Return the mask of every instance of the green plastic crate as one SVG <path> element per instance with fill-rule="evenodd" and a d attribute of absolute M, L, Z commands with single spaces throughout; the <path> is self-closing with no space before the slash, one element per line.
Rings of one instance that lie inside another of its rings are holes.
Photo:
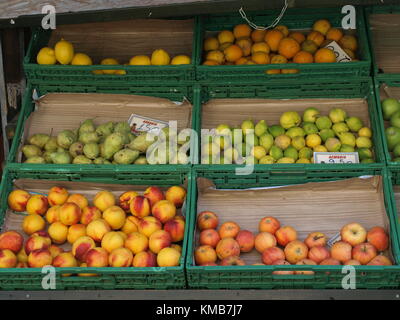
<path fill-rule="evenodd" d="M 179 266 L 175 267 L 123 268 L 114 268 L 110 267 L 98 268 L 93 267 L 89 268 L 56 268 L 56 290 L 96 290 L 137 289 L 181 289 L 186 287 L 186 282 L 184 270 L 185 253 L 187 245 L 189 222 L 189 216 L 187 213 L 185 231 L 185 238 L 182 244 L 182 254 Z M 146 178 L 143 170 L 131 169 L 126 180 L 120 177 L 113 177 L 104 178 L 98 177 L 90 179 L 83 173 L 80 179 L 76 173 L 72 174 L 61 171 L 55 172 L 51 177 L 39 174 L 35 177 L 29 173 L 22 171 L 11 173 L 7 168 L 1 183 L 0 206 L 0 223 L 3 224 L 7 207 L 7 195 L 12 191 L 14 179 L 31 178 L 38 180 L 42 179 L 61 180 L 59 181 L 78 180 L 84 182 L 94 182 L 111 184 L 148 185 L 155 185 L 167 187 L 174 185 L 182 185 L 187 179 L 188 187 L 188 195 L 186 199 L 186 207 L 190 209 L 191 179 L 191 171 L 183 170 L 179 173 L 167 168 L 163 171 L 155 172 L 149 171 Z M 43 290 L 41 283 L 44 275 L 41 268 L 5 268 L 0 270 L 0 290 Z M 99 275 L 94 277 L 85 277 L 77 276 L 76 273 L 93 273 Z M 71 277 L 62 277 L 63 273 L 73 273 Z M 165 175 L 170 176 L 166 180 Z"/>
<path fill-rule="evenodd" d="M 197 18 L 193 18 L 193 35 L 191 64 L 185 65 L 145 66 L 117 65 L 118 66 L 94 65 L 87 66 L 57 65 L 38 65 L 36 61 L 36 57 L 40 49 L 48 45 L 51 35 L 51 30 L 45 30 L 39 27 L 32 30 L 32 35 L 23 64 L 27 79 L 32 84 L 59 84 L 62 82 L 71 85 L 81 84 L 84 85 L 89 85 L 95 82 L 98 85 L 103 85 L 107 86 L 111 83 L 124 86 L 128 83 L 134 84 L 139 82 L 168 81 L 172 82 L 181 81 L 190 81 L 195 79 L 195 73 L 194 60 L 196 49 L 197 23 Z M 97 75 L 92 73 L 95 70 L 123 70 L 127 73 L 123 75 L 105 74 Z M 132 56 L 136 55 L 133 51 Z"/>
<path fill-rule="evenodd" d="M 264 171 L 265 176 L 269 176 L 272 174 L 279 176 L 283 179 L 287 179 L 291 175 L 304 175 L 307 168 L 307 174 L 312 171 L 319 175 L 329 174 L 329 172 L 324 173 L 326 169 L 337 172 L 352 170 L 356 176 L 367 168 L 372 172 L 383 167 L 385 162 L 385 158 L 382 146 L 382 131 L 377 113 L 376 103 L 374 93 L 374 88 L 370 78 L 348 79 L 342 81 L 337 79 L 333 80 L 325 78 L 314 78 L 310 80 L 302 80 L 289 82 L 285 80 L 267 81 L 262 82 L 252 81 L 246 85 L 230 83 L 228 84 L 217 84 L 211 83 L 202 85 L 202 104 L 211 99 L 235 98 L 266 99 L 285 99 L 330 98 L 366 98 L 368 102 L 370 117 L 371 128 L 373 132 L 373 138 L 375 157 L 376 163 L 368 164 L 295 164 L 258 164 L 254 166 L 255 170 Z M 222 172 L 231 167 L 238 168 L 245 166 L 241 165 L 195 164 L 196 169 L 207 171 Z M 201 105 L 196 112 L 195 116 L 198 122 L 195 127 L 202 129 L 201 120 Z M 198 159 L 200 159 L 201 148 L 197 148 L 199 152 Z M 198 131 L 199 140 L 201 138 L 200 131 Z M 241 179 L 246 179 L 246 176 L 241 176 Z M 269 124 L 268 119 L 264 119 Z M 282 112 L 289 110 L 282 110 Z"/>
<path fill-rule="evenodd" d="M 46 173 L 50 176 L 55 172 L 61 171 L 65 172 L 74 173 L 79 177 L 86 172 L 90 178 L 96 176 L 101 177 L 117 175 L 124 176 L 126 172 L 130 172 L 133 165 L 86 165 L 68 164 L 64 165 L 48 164 L 28 164 L 16 162 L 19 148 L 22 143 L 24 125 L 30 114 L 34 111 L 35 105 L 32 98 L 32 86 L 28 85 L 24 95 L 23 102 L 18 121 L 14 137 L 7 160 L 9 170 L 14 172 L 21 170 L 35 177 L 40 173 Z M 192 84 L 188 83 L 172 86 L 166 86 L 159 83 L 145 86 L 136 86 L 127 84 L 126 87 L 114 86 L 109 85 L 105 86 L 95 84 L 90 86 L 49 85 L 44 85 L 36 86 L 38 96 L 53 92 L 96 93 L 130 94 L 150 96 L 170 99 L 173 101 L 180 101 L 187 99 L 192 102 L 193 106 L 192 114 L 194 115 L 196 111 L 196 105 L 198 105 L 200 100 L 200 90 L 193 90 Z M 189 169 L 192 165 L 167 164 L 163 165 L 134 165 L 138 168 L 142 168 L 144 171 L 155 172 L 161 168 L 161 171 L 168 169 L 174 169 L 178 171 L 182 168 Z M 192 139 L 193 143 L 190 154 L 190 162 L 196 161 L 197 155 L 197 141 Z M 196 121 L 192 120 L 192 128 L 196 130 Z"/>
<path fill-rule="evenodd" d="M 400 14 L 400 5 L 378 5 L 374 6 L 364 7 L 365 15 L 365 22 L 367 30 L 369 45 L 371 52 L 372 63 L 373 69 L 373 73 L 377 79 L 382 80 L 400 80 L 400 73 L 384 73 L 379 67 L 376 60 L 376 56 L 375 51 L 372 40 L 373 38 L 372 32 L 371 30 L 370 15 L 375 14 Z M 397 52 L 393 52 L 394 56 L 398 54 Z"/>
<path fill-rule="evenodd" d="M 253 80 L 269 80 L 274 81 L 278 79 L 291 79 L 295 78 L 306 79 L 310 77 L 322 77 L 328 75 L 332 78 L 344 80 L 348 77 L 357 76 L 370 76 L 371 60 L 366 32 L 365 28 L 363 12 L 361 8 L 357 8 L 357 36 L 359 44 L 358 50 L 360 61 L 348 63 L 338 63 L 284 64 L 252 65 L 224 66 L 203 66 L 203 42 L 206 32 L 218 32 L 226 29 L 232 30 L 235 25 L 239 24 L 246 23 L 241 17 L 239 13 L 200 16 L 199 29 L 200 36 L 198 37 L 196 63 L 196 79 L 202 81 L 229 81 L 233 82 Z M 341 21 L 344 15 L 341 12 L 341 8 L 320 8 L 314 13 L 307 9 L 298 8 L 294 9 L 288 9 L 279 23 L 287 26 L 290 30 L 295 29 L 311 29 L 313 24 L 316 20 L 325 18 L 329 20 L 334 27 L 341 27 Z M 262 11 L 260 12 L 250 12 L 246 13 L 249 19 L 256 24 L 260 26 L 265 26 L 271 24 L 276 18 L 281 11 Z M 275 74 L 277 75 L 266 74 L 265 71 L 272 69 L 297 69 L 300 71 L 295 74 Z"/>
<path fill-rule="evenodd" d="M 189 239 L 186 263 L 186 274 L 189 288 L 196 289 L 325 289 L 342 289 L 341 283 L 343 278 L 342 266 L 255 266 L 251 265 L 241 266 L 194 266 L 194 258 L 195 242 L 194 238 L 197 212 L 197 187 L 195 180 L 199 177 L 211 179 L 218 189 L 244 189 L 251 186 L 236 180 L 230 180 L 229 175 L 235 174 L 231 168 L 226 174 L 226 179 L 217 178 L 213 172 L 200 171 L 196 169 L 193 175 L 193 180 L 190 219 Z M 393 266 L 356 266 L 356 281 L 357 289 L 367 289 L 400 288 L 400 265 Z M 385 201 L 385 205 L 390 221 L 392 253 L 398 265 L 400 261 L 400 255 L 399 243 L 395 224 L 392 213 L 390 180 L 385 168 L 376 174 L 383 175 Z M 264 187 L 277 185 L 298 184 L 309 182 L 318 182 L 322 180 L 317 176 L 309 176 L 297 177 L 293 176 L 290 180 L 277 182 L 264 179 L 262 172 L 254 172 L 251 177 L 254 181 L 258 181 L 256 187 Z M 314 271 L 314 275 L 273 275 L 272 271 L 286 271 L 294 271 L 299 270 Z M 335 180 L 355 177 L 352 171 L 343 172 L 339 174 L 331 171 L 329 179 Z M 358 175 L 370 174 L 369 170 Z"/>

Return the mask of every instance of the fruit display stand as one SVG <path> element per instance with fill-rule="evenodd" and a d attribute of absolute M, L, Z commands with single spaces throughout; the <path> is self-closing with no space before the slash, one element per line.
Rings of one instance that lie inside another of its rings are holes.
<path fill-rule="evenodd" d="M 352 178 L 351 172 L 347 171 L 348 177 L 353 179 L 345 180 L 345 173 L 336 181 L 312 183 L 313 179 L 309 179 L 302 177 L 294 178 L 289 182 L 295 186 L 280 184 L 276 188 L 276 183 L 264 180 L 254 189 L 247 189 L 241 182 L 231 182 L 227 179 L 223 182 L 217 179 L 211 174 L 196 170 L 195 176 L 197 183 L 192 190 L 191 224 L 189 232 L 189 242 L 186 265 L 189 288 L 228 289 L 243 289 L 247 288 L 262 289 L 327 289 L 342 288 L 343 266 L 335 265 L 303 265 L 299 266 L 255 265 L 261 263 L 261 255 L 254 250 L 239 256 L 247 265 L 213 266 L 196 266 L 194 258 L 194 251 L 199 244 L 199 229 L 196 222 L 198 214 L 203 211 L 213 211 L 218 217 L 218 226 L 227 221 L 235 221 L 241 228 L 257 234 L 259 222 L 265 216 L 272 216 L 279 220 L 282 225 L 291 226 L 297 230 L 298 240 L 304 240 L 310 232 L 323 232 L 329 238 L 335 236 L 345 224 L 357 221 L 367 229 L 376 225 L 384 227 L 390 233 L 391 251 L 388 255 L 395 259 L 395 266 L 355 266 L 357 289 L 364 288 L 374 289 L 381 288 L 397 288 L 400 276 L 399 257 L 399 243 L 397 237 L 397 227 L 391 207 L 390 181 L 385 171 L 375 176 Z M 311 274 L 279 274 L 279 271 L 311 271 Z M 259 173 L 252 173 L 254 181 Z M 275 186 L 275 188 L 261 188 Z M 337 179 L 332 175 L 331 179 Z"/>
<path fill-rule="evenodd" d="M 145 81 L 186 81 L 194 79 L 194 69 L 193 58 L 195 54 L 196 21 L 192 18 L 176 20 L 161 20 L 153 19 L 129 20 L 118 22 L 104 22 L 58 26 L 54 31 L 38 28 L 34 30 L 24 61 L 24 67 L 27 79 L 33 84 L 43 84 L 47 83 L 72 85 L 77 83 L 120 84 L 135 83 Z M 37 65 L 36 57 L 40 49 L 47 46 L 51 47 L 62 38 L 71 42 L 76 52 L 88 54 L 92 59 L 94 65 Z M 191 63 L 184 65 L 129 65 L 129 61 L 133 56 L 142 55 L 151 55 L 153 51 L 163 47 L 171 56 L 184 55 L 191 57 Z M 120 65 L 100 65 L 100 60 L 111 57 L 115 58 Z M 98 75 L 98 70 L 109 70 Z M 119 69 L 117 73 L 112 72 Z"/>
<path fill-rule="evenodd" d="M 231 81 L 231 82 L 247 80 L 269 80 L 297 78 L 319 77 L 328 75 L 332 78 L 344 79 L 352 76 L 356 77 L 365 76 L 369 76 L 370 72 L 371 61 L 367 37 L 365 28 L 363 11 L 359 7 L 357 10 L 357 25 L 356 34 L 358 41 L 358 51 L 359 61 L 354 61 L 350 63 L 301 63 L 279 64 L 255 65 L 229 65 L 225 66 L 215 65 L 201 65 L 204 61 L 203 56 L 203 42 L 206 37 L 213 35 L 222 30 L 231 30 L 236 25 L 246 23 L 237 13 L 218 15 L 214 15 L 200 16 L 199 29 L 200 35 L 196 37 L 198 42 L 196 50 L 196 74 L 197 80 L 218 81 Z M 278 24 L 287 26 L 289 30 L 306 31 L 311 30 L 313 23 L 319 19 L 323 18 L 329 20 L 333 27 L 340 27 L 343 16 L 340 8 L 320 8 L 317 13 L 312 13 L 307 9 L 288 9 Z M 270 11 L 266 12 L 259 12 L 247 13 L 248 19 L 257 25 L 263 27 L 267 24 L 275 20 L 279 15 L 279 11 Z M 268 71 L 278 69 L 295 69 L 299 71 L 295 73 L 279 74 L 267 74 Z"/>
<path fill-rule="evenodd" d="M 52 176 L 51 180 L 39 176 L 31 180 L 31 175 L 25 175 L 24 172 L 15 173 L 5 172 L 2 181 L 0 214 L 3 232 L 11 229 L 23 234 L 21 222 L 26 214 L 12 211 L 8 208 L 7 199 L 10 192 L 16 188 L 24 188 L 26 191 L 46 195 L 53 186 L 63 187 L 72 192 L 78 192 L 84 196 L 91 202 L 95 194 L 102 190 L 110 191 L 117 197 L 127 190 L 136 190 L 140 195 L 149 186 L 149 182 L 153 185 L 158 185 L 163 191 L 173 185 L 184 186 L 189 193 L 191 189 L 191 179 L 189 171 L 181 172 L 178 178 L 170 179 L 165 179 L 160 170 L 158 174 L 153 172 L 150 181 L 142 179 L 141 175 L 135 175 L 136 169 L 131 169 L 130 181 L 109 178 L 99 179 L 95 182 L 86 182 L 89 180 L 83 178 L 78 181 L 67 181 L 76 179 L 76 174 L 71 175 L 61 172 Z M 184 265 L 187 242 L 187 235 L 182 241 L 182 253 L 178 267 L 71 267 L 56 268 L 56 290 L 80 290 L 131 289 L 173 289 L 184 288 L 186 284 L 184 269 Z M 0 273 L 0 290 L 43 290 L 42 283 L 43 277 L 42 268 L 1 268 Z M 190 208 L 190 197 L 186 197 L 186 203 L 181 210 L 178 210 L 177 215 L 186 215 L 186 208 Z M 64 250 L 68 250 L 69 244 L 60 245 Z M 185 227 L 186 236 L 189 224 L 187 220 Z M 69 276 L 62 276 L 65 274 L 73 274 Z"/>
<path fill-rule="evenodd" d="M 400 5 L 380 5 L 378 6 L 365 7 L 365 17 L 373 65 L 373 73 L 379 80 L 388 79 L 400 79 L 400 61 L 398 55 L 400 48 L 400 33 L 399 29 L 400 11 Z"/>

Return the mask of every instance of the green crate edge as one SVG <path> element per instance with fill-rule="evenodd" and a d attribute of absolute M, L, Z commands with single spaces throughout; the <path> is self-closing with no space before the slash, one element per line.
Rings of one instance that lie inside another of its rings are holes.
<path fill-rule="evenodd" d="M 85 269 L 77 268 L 56 268 L 56 283 L 63 285 L 56 290 L 72 289 L 70 290 L 95 288 L 98 289 L 179 289 L 186 288 L 186 282 L 185 265 L 188 242 L 188 232 L 190 224 L 190 216 L 189 211 L 191 207 L 192 172 L 188 169 L 180 172 L 181 179 L 186 178 L 188 185 L 186 201 L 186 214 L 185 237 L 182 244 L 182 254 L 179 267 L 165 267 L 143 268 L 131 269 L 133 268 L 89 268 Z M 41 268 L 22 268 L 18 269 L 12 268 L 0 269 L 0 290 L 44 290 L 41 286 L 41 282 L 46 273 L 43 273 Z M 0 186 L 1 196 L 0 194 L 1 208 L 0 214 L 3 220 L 7 206 L 7 198 L 10 182 L 12 185 L 12 180 L 19 178 L 25 178 L 24 172 L 20 171 L 14 172 L 10 172 L 7 165 L 2 177 Z M 124 285 L 121 278 L 120 283 L 116 283 L 116 275 L 122 275 L 128 282 L 129 276 L 133 274 L 143 276 L 143 280 L 136 283 Z M 101 273 L 101 276 L 93 277 L 62 277 L 62 273 Z M 157 283 L 157 281 L 150 281 L 154 284 L 149 284 L 148 276 L 154 276 L 164 280 L 164 283 Z M 25 278 L 26 283 L 13 283 L 13 279 Z M 38 278 L 38 284 L 28 283 L 34 281 L 32 278 Z M 101 180 L 106 183 L 112 183 L 112 180 L 105 179 Z M 58 179 L 61 181 L 65 181 L 69 179 Z M 158 179 L 163 178 L 159 174 Z M 115 183 L 121 183 L 118 181 L 113 181 Z M 10 276 L 15 277 L 10 280 Z"/>
<path fill-rule="evenodd" d="M 192 266 L 194 246 L 194 235 L 197 211 L 197 188 L 196 184 L 198 170 L 195 169 L 192 176 L 193 180 L 191 207 L 191 214 L 188 246 L 186 256 L 186 268 L 188 287 L 194 289 L 302 289 L 306 288 L 319 289 L 333 289 L 341 287 L 341 283 L 332 283 L 321 281 L 314 281 L 314 276 L 300 275 L 286 276 L 271 276 L 274 283 L 268 282 L 257 281 L 257 278 L 262 278 L 264 274 L 269 274 L 273 271 L 290 270 L 322 271 L 327 272 L 334 272 L 342 274 L 342 267 L 337 266 L 309 266 L 305 268 L 302 266 L 225 266 L 208 266 L 204 267 L 196 266 Z M 360 288 L 370 289 L 399 288 L 400 265 L 386 267 L 366 266 L 355 266 L 356 270 L 360 273 L 369 272 L 376 272 L 387 279 L 383 283 L 363 286 Z M 387 171 L 384 167 L 381 172 L 383 177 L 384 197 L 385 205 L 391 228 L 391 238 L 393 255 L 397 263 L 400 264 L 400 247 L 396 227 L 393 221 L 392 198 L 390 194 L 391 190 Z M 222 273 L 229 274 L 225 283 L 221 284 L 218 281 Z M 198 282 L 195 280 L 200 273 L 206 280 Z M 233 274 L 238 274 L 236 283 L 232 280 Z M 244 284 L 240 279 L 251 280 Z"/>

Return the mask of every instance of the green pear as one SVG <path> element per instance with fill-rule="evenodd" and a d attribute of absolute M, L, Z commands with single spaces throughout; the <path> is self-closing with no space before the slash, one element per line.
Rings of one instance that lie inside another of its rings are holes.
<path fill-rule="evenodd" d="M 34 145 L 40 148 L 41 149 L 43 149 L 46 144 L 50 139 L 50 136 L 46 134 L 35 134 L 30 137 L 29 136 L 28 142 L 29 144 Z"/>
<path fill-rule="evenodd" d="M 41 156 L 42 152 L 40 148 L 38 146 L 34 145 L 25 145 L 22 147 L 22 151 L 25 157 L 29 159 L 29 158 L 34 157 Z"/>
<path fill-rule="evenodd" d="M 72 144 L 73 143 L 77 141 L 77 138 L 74 132 L 70 130 L 62 130 L 57 136 L 57 142 L 58 146 L 64 149 L 69 149 L 69 148 Z"/>
<path fill-rule="evenodd" d="M 83 155 L 79 155 L 73 159 L 72 163 L 75 164 L 91 164 L 93 163 L 92 160 Z"/>

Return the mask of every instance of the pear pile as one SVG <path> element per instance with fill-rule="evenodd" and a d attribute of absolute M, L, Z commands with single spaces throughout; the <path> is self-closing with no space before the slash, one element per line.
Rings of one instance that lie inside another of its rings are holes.
<path fill-rule="evenodd" d="M 341 108 L 332 108 L 327 115 L 322 115 L 317 108 L 311 107 L 305 109 L 302 116 L 296 111 L 284 112 L 280 117 L 279 124 L 268 125 L 264 119 L 255 124 L 251 119 L 244 120 L 239 127 L 233 128 L 226 124 L 221 124 L 207 137 L 202 139 L 201 160 L 202 164 L 262 164 L 285 163 L 313 163 L 314 152 L 357 152 L 361 163 L 374 163 L 372 136 L 372 130 L 365 126 L 360 117 L 348 116 L 346 111 Z"/>
<path fill-rule="evenodd" d="M 160 136 L 152 134 L 142 133 L 137 136 L 132 133 L 129 125 L 126 121 L 116 122 L 109 121 L 96 127 L 92 119 L 87 119 L 75 130 L 63 130 L 56 136 L 40 133 L 34 134 L 28 138 L 26 143 L 22 148 L 22 152 L 25 158 L 24 163 L 49 164 L 164 164 L 169 163 L 178 164 L 187 164 L 189 159 L 186 153 L 177 152 L 171 156 L 167 146 L 169 145 L 168 140 L 170 139 L 169 128 L 165 128 L 162 130 L 164 134 Z M 146 154 L 150 147 L 153 147 L 152 160 L 148 162 Z M 163 144 L 158 141 L 160 137 L 166 140 Z M 177 141 L 181 146 L 187 141 Z"/>

